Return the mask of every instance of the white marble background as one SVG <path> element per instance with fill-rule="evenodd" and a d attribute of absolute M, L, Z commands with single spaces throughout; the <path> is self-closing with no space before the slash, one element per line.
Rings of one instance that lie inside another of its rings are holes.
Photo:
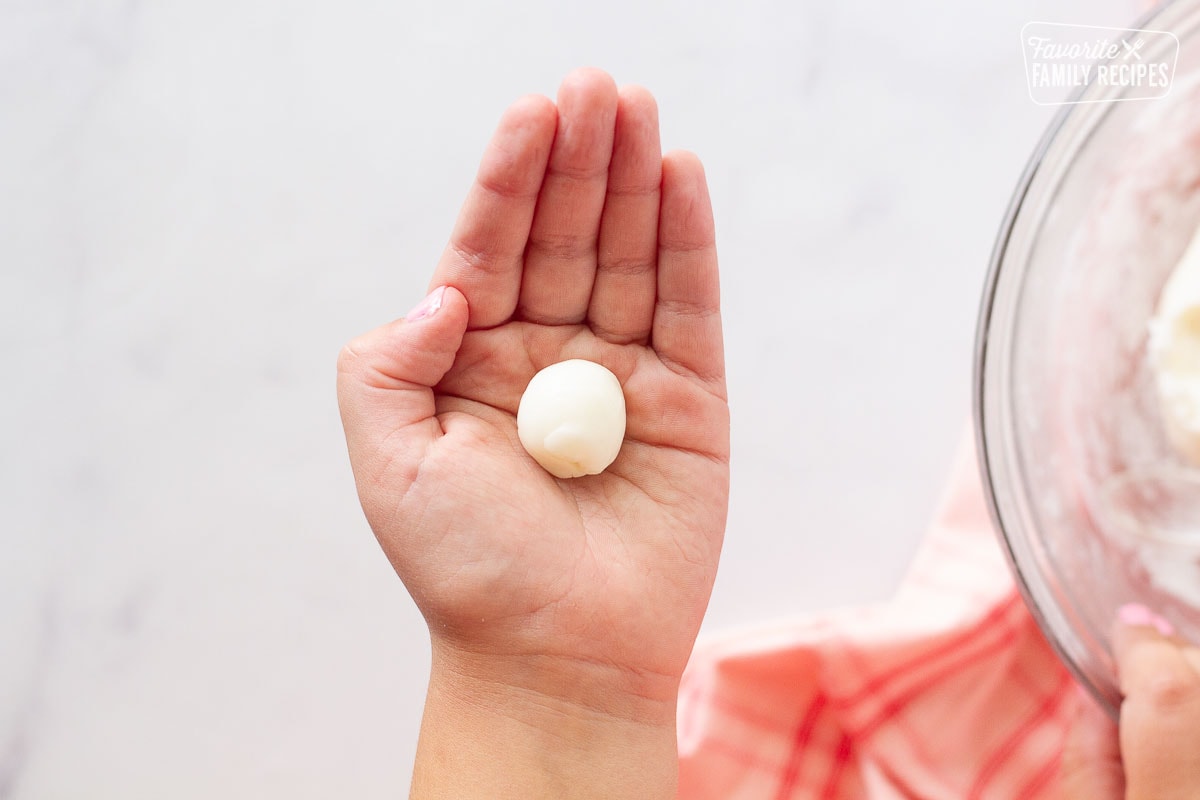
<path fill-rule="evenodd" d="M 718 216 L 734 430 L 734 483 L 727 546 L 707 623 L 707 632 L 890 595 L 913 552 L 967 418 L 974 314 L 993 237 L 1020 169 L 1052 113 L 1027 99 L 1018 33 L 1030 19 L 1122 26 L 1135 14 L 1131 0 L 1082 0 L 673 3 L 526 1 L 504 4 L 218 0 L 0 0 L 0 738 L 0 799 L 402 797 L 408 782 L 429 656 L 422 623 L 360 517 L 341 437 L 333 388 L 334 356 L 346 338 L 404 312 L 418 300 L 490 130 L 506 103 L 528 90 L 551 93 L 569 68 L 592 63 L 658 94 L 666 147 L 694 148 L 706 161 Z"/>

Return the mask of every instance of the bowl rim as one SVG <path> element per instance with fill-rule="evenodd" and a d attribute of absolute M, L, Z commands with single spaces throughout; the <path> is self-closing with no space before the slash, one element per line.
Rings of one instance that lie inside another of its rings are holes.
<path fill-rule="evenodd" d="M 1074 90 L 1048 124 L 1029 157 L 1008 203 L 992 248 L 976 325 L 973 353 L 972 386 L 972 413 L 977 462 L 988 512 L 1015 584 L 1029 613 L 1052 649 L 1074 678 L 1114 720 L 1118 717 L 1119 707 L 1068 652 L 1059 634 L 1050 624 L 1047 616 L 1035 601 L 1032 585 L 1019 567 L 1015 550 L 1007 532 L 996 489 L 996 473 L 985 433 L 988 417 L 985 408 L 985 379 L 990 331 L 1001 273 L 1017 220 L 1047 154 L 1073 115 L 1091 104 L 1076 102 L 1092 88 L 1088 85 Z M 1153 21 L 1169 14 L 1172 9 L 1187 4 L 1190 0 L 1174 0 L 1141 14 L 1127 29 L 1147 28 Z"/>
<path fill-rule="evenodd" d="M 1069 653 L 1035 599 L 1029 580 L 1021 570 L 1000 509 L 996 487 L 996 479 L 985 431 L 988 416 L 985 410 L 984 376 L 986 371 L 990 330 L 1001 270 L 1019 213 L 1045 157 L 1073 110 L 1073 105 L 1065 105 L 1056 114 L 1035 147 L 1019 179 L 1007 207 L 991 252 L 975 333 L 972 378 L 972 403 L 977 465 L 980 473 L 985 501 L 994 531 L 1005 557 L 1010 573 L 1026 607 L 1047 642 L 1078 683 L 1115 719 L 1118 711 Z"/>

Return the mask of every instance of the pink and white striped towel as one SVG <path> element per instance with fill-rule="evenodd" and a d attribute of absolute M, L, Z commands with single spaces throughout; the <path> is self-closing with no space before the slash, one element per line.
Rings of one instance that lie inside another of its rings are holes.
<path fill-rule="evenodd" d="M 959 456 L 946 497 L 897 596 L 885 604 L 828 613 L 771 629 L 700 641 L 682 681 L 679 711 L 680 799 L 689 800 L 783 800 L 787 798 L 960 800 L 1058 797 L 1058 766 L 1067 727 L 1077 701 L 1070 675 L 1042 637 L 1015 588 L 987 511 L 972 447 L 965 447 Z"/>

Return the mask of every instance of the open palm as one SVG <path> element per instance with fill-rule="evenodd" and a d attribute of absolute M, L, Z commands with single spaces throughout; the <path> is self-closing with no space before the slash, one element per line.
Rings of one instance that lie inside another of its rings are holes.
<path fill-rule="evenodd" d="M 725 523 L 728 494 L 728 428 L 713 225 L 702 167 L 689 153 L 660 154 L 656 104 L 644 89 L 621 89 L 598 70 L 579 70 L 564 80 L 556 105 L 545 98 L 526 97 L 508 109 L 489 146 L 431 286 L 435 289 L 425 309 L 349 343 L 339 359 L 339 400 L 360 497 L 372 530 L 428 621 L 434 641 L 484 656 L 551 659 L 595 665 L 632 675 L 660 676 L 668 693 L 683 670 L 711 591 Z M 627 402 L 628 431 L 617 460 L 602 474 L 563 481 L 548 474 L 522 449 L 516 434 L 515 415 L 525 385 L 539 369 L 572 357 L 605 364 L 621 381 Z"/>

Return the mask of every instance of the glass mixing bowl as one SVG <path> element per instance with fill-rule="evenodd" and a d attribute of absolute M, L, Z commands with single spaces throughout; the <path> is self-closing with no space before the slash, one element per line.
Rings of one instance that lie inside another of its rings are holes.
<path fill-rule="evenodd" d="M 1200 225 L 1200 0 L 1187 0 L 1167 6 L 1136 26 L 1176 33 L 1180 50 L 1172 88 L 1163 99 L 1120 102 L 1120 89 L 1091 85 L 1063 109 L 1036 150 L 1012 200 L 995 247 L 979 320 L 975 374 L 976 433 L 985 489 L 1021 591 L 1046 636 L 1078 678 L 1114 715 L 1120 701 L 1108 638 L 1118 607 L 1139 601 L 1167 618 L 1185 637 L 1200 641 L 1200 471 L 1186 464 L 1167 443 L 1146 351 L 1148 328 L 1161 288 Z"/>

